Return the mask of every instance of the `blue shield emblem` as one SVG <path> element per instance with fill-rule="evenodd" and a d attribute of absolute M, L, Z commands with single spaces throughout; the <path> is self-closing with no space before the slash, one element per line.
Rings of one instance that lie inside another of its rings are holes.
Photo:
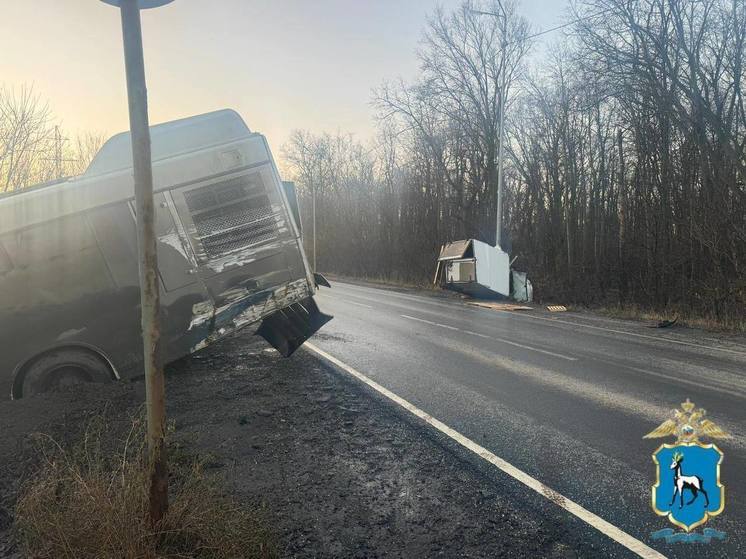
<path fill-rule="evenodd" d="M 720 482 L 720 465 L 724 455 L 715 444 L 704 444 L 697 442 L 688 443 L 668 444 L 661 445 L 652 456 L 657 469 L 657 482 L 652 488 L 652 508 L 658 515 L 667 516 L 672 523 L 688 532 L 694 528 L 703 524 L 711 517 L 722 512 L 725 504 L 724 495 L 724 487 Z"/>

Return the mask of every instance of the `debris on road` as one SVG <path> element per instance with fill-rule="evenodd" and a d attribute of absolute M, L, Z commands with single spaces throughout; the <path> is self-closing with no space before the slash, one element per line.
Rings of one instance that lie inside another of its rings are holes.
<path fill-rule="evenodd" d="M 513 311 L 528 311 L 533 310 L 533 307 L 527 306 L 517 305 L 509 303 L 504 303 L 485 301 L 472 301 L 467 304 L 478 307 L 489 308 L 494 310 Z"/>
<path fill-rule="evenodd" d="M 647 327 L 651 328 L 665 328 L 670 327 L 676 324 L 678 320 L 678 316 L 673 320 L 663 320 L 659 321 L 656 325 L 651 325 Z"/>

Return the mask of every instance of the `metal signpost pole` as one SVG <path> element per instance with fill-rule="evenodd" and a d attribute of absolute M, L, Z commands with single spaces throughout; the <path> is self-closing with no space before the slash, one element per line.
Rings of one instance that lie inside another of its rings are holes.
<path fill-rule="evenodd" d="M 504 145 L 504 122 L 506 94 L 506 70 L 505 43 L 503 40 L 502 69 L 502 78 L 500 98 L 501 99 L 500 106 L 499 139 L 498 156 L 498 178 L 497 201 L 496 234 L 496 247 L 501 249 L 502 216 L 503 194 L 503 161 L 504 157 L 503 153 Z"/>
<path fill-rule="evenodd" d="M 502 37 L 501 54 L 501 73 L 500 100 L 499 136 L 498 157 L 498 174 L 497 197 L 496 228 L 496 248 L 501 248 L 502 218 L 503 193 L 504 145 L 504 120 L 506 104 L 507 86 L 506 48 L 508 43 L 506 39 L 507 29 L 507 14 L 500 0 L 497 3 L 502 13 L 498 13 L 476 10 L 472 10 L 473 13 L 481 15 L 488 15 L 502 20 L 501 39 Z"/>
<path fill-rule="evenodd" d="M 141 321 L 144 357 L 143 364 L 146 382 L 147 433 L 149 457 L 149 511 L 151 524 L 156 525 L 164 516 L 168 508 L 168 476 L 165 441 L 165 384 L 160 352 L 160 319 L 159 280 L 157 258 L 157 245 L 154 224 L 154 209 L 151 152 L 140 18 L 140 9 L 159 6 L 172 1 L 124 0 L 103 0 L 120 7 L 124 49 L 134 175 L 141 303 Z"/>
<path fill-rule="evenodd" d="M 503 186 L 504 152 L 504 121 L 506 105 L 507 87 L 507 59 L 506 54 L 507 40 L 506 36 L 507 30 L 507 15 L 502 3 L 498 0 L 498 4 L 502 13 L 502 19 L 501 74 L 500 111 L 499 134 L 498 163 L 497 215 L 496 221 L 496 248 L 501 249 L 502 225 Z"/>
<path fill-rule="evenodd" d="M 313 241 L 313 272 L 317 271 L 316 261 L 317 263 L 317 250 L 316 227 L 316 187 L 314 186 L 312 190 L 312 209 Z"/>

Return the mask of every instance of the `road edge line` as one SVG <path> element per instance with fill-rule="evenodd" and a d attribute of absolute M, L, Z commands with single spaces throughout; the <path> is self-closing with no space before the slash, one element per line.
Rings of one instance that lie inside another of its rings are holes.
<path fill-rule="evenodd" d="M 635 337 L 665 342 L 697 348 L 702 350 L 717 351 L 746 356 L 746 349 L 735 349 L 701 344 L 660 336 L 654 336 L 588 324 L 544 316 L 540 316 L 499 309 L 489 309 L 472 305 L 472 308 L 479 311 L 504 313 L 514 317 L 526 318 L 532 320 L 539 320 L 551 323 L 582 327 Z M 428 295 L 392 292 L 393 296 L 426 303 L 442 307 L 450 307 L 449 303 L 455 303 L 458 308 L 469 308 L 455 300 L 433 301 Z M 375 287 L 367 287 L 351 283 L 339 282 L 343 285 L 356 287 L 365 290 L 377 290 L 389 293 L 389 290 Z"/>
<path fill-rule="evenodd" d="M 459 444 L 498 468 L 503 472 L 572 514 L 600 532 L 644 559 L 667 559 L 664 555 L 578 504 L 557 492 L 465 436 L 425 412 L 335 357 L 322 350 L 310 342 L 305 342 L 304 347 L 343 370 L 406 410 L 424 421 Z"/>
<path fill-rule="evenodd" d="M 483 338 L 531 351 L 570 361 L 577 361 L 578 358 L 535 347 L 504 339 L 500 337 L 487 335 L 441 323 L 415 317 L 410 315 L 400 314 L 399 316 L 409 320 L 412 320 L 430 325 L 448 329 Z"/>

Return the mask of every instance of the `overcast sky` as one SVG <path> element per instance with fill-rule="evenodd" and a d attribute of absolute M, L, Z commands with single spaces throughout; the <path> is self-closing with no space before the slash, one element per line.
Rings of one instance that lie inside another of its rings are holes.
<path fill-rule="evenodd" d="M 276 151 L 294 129 L 353 132 L 363 141 L 372 135 L 371 89 L 387 79 L 415 77 L 418 64 L 415 53 L 425 20 L 438 3 L 448 10 L 462 3 L 458 0 L 175 0 L 171 5 L 143 12 L 143 27 L 151 122 L 155 123 L 227 107 L 237 109 L 252 129 L 266 134 Z M 67 131 L 98 131 L 109 135 L 128 128 L 119 10 L 96 0 L 0 0 L 0 83 L 6 86 L 31 85 L 46 100 Z M 562 23 L 568 0 L 521 0 L 518 7 L 537 31 Z"/>

